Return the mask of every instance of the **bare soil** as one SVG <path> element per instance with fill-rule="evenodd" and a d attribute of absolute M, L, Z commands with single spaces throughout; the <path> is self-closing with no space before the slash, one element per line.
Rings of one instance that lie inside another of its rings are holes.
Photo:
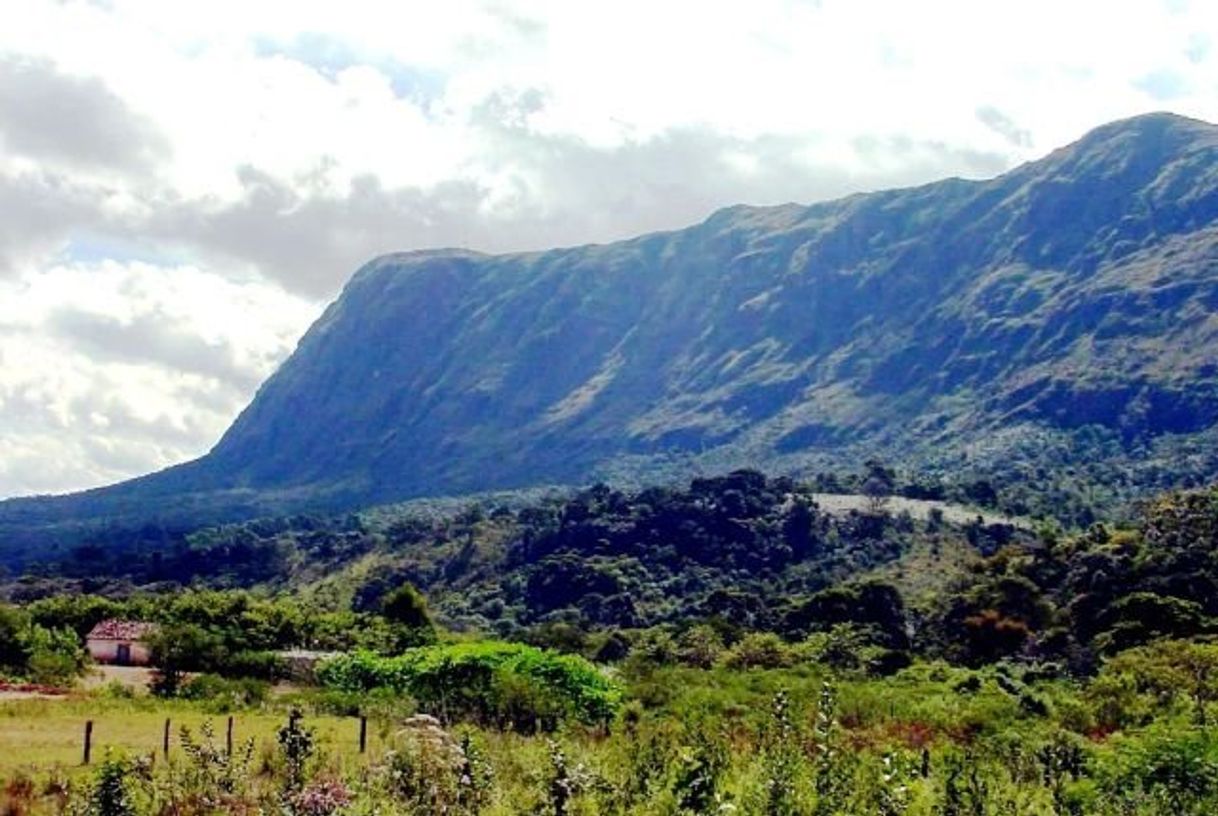
<path fill-rule="evenodd" d="M 81 683 L 84 689 L 92 690 L 104 687 L 112 683 L 116 682 L 138 693 L 147 691 L 153 675 L 153 670 L 147 667 L 96 665 L 86 674 Z"/>
<path fill-rule="evenodd" d="M 897 496 L 886 498 L 885 509 L 890 513 L 896 514 L 907 511 L 916 519 L 924 520 L 928 518 L 931 510 L 936 509 L 941 511 L 946 521 L 957 524 L 967 524 L 980 516 L 985 524 L 1003 523 L 1031 529 L 1031 523 L 1026 519 L 1001 515 L 996 513 L 938 501 L 910 499 Z M 862 512 L 868 508 L 871 501 L 870 497 L 859 494 L 834 494 L 816 493 L 813 498 L 825 512 L 838 514 L 847 513 L 853 510 Z"/>

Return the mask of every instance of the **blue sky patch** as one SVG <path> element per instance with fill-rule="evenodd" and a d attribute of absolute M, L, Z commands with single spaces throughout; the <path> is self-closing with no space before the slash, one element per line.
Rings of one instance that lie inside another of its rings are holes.
<path fill-rule="evenodd" d="M 285 41 L 260 36 L 254 40 L 255 53 L 261 56 L 283 56 L 310 66 L 331 80 L 341 71 L 355 66 L 371 66 L 387 77 L 396 96 L 413 101 L 425 106 L 443 96 L 447 78 L 439 72 L 408 65 L 394 58 L 372 58 L 340 40 L 323 33 L 307 32 Z"/>

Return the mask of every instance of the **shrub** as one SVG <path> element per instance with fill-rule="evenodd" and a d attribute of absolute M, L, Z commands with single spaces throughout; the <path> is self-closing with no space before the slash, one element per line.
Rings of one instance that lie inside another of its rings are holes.
<path fill-rule="evenodd" d="M 607 724 L 621 703 L 621 689 L 587 661 L 575 655 L 562 655 L 524 645 L 490 641 L 421 647 L 394 658 L 382 658 L 362 651 L 326 662 L 318 668 L 318 677 L 326 687 L 351 692 L 365 692 L 384 687 L 413 696 L 424 710 L 449 719 L 465 718 L 528 730 L 538 723 L 549 729 L 568 716 L 586 724 Z"/>
<path fill-rule="evenodd" d="M 799 747 L 800 741 L 791 715 L 789 697 L 785 691 L 779 691 L 772 700 L 770 729 L 761 758 L 763 788 L 761 810 L 767 816 L 793 816 L 801 812 L 797 787 L 802 768 L 802 759 Z"/>
<path fill-rule="evenodd" d="M 1182 815 L 1214 811 L 1206 809 L 1218 792 L 1218 738 L 1204 731 L 1181 734 L 1154 731 L 1122 745 L 1115 761 L 1107 768 L 1101 770 L 1101 789 L 1115 799 L 1136 792 L 1166 805 L 1161 812 Z"/>
<path fill-rule="evenodd" d="M 888 648 L 876 642 L 876 633 L 872 628 L 838 623 L 826 631 L 812 633 L 796 648 L 803 658 L 811 662 L 828 666 L 841 673 L 888 675 L 910 665 L 910 659 L 906 652 Z"/>
<path fill-rule="evenodd" d="M 66 629 L 48 629 L 35 625 L 31 629 L 28 641 L 29 654 L 28 663 L 28 673 L 31 680 L 36 683 L 55 685 L 70 682 L 81 674 L 86 663 L 86 655 L 74 633 Z"/>
<path fill-rule="evenodd" d="M 287 805 L 286 810 L 293 816 L 333 816 L 343 811 L 350 805 L 352 797 L 345 785 L 340 780 L 322 780 L 308 784 L 299 792 L 289 797 L 286 801 Z"/>
<path fill-rule="evenodd" d="M 136 816 L 137 808 L 129 779 L 132 769 L 130 763 L 123 759 L 107 756 L 95 772 L 88 804 L 88 814 L 99 816 Z"/>
<path fill-rule="evenodd" d="M 287 674 L 283 660 L 272 652 L 258 651 L 243 651 L 228 655 L 220 669 L 226 676 L 241 678 L 256 678 L 261 680 L 272 681 L 282 678 Z"/>
<path fill-rule="evenodd" d="M 269 690 L 268 684 L 264 681 L 247 678 L 233 680 L 210 674 L 204 674 L 191 679 L 180 688 L 178 696 L 184 699 L 209 702 L 213 710 L 217 711 L 259 705 L 266 700 Z"/>
<path fill-rule="evenodd" d="M 726 655 L 725 664 L 732 668 L 757 668 L 770 669 L 786 667 L 795 664 L 795 653 L 777 634 L 765 632 L 749 633 L 732 647 Z"/>
<path fill-rule="evenodd" d="M 283 759 L 285 770 L 283 784 L 285 798 L 289 800 L 301 792 L 306 781 L 306 768 L 315 751 L 315 736 L 312 730 L 301 725 L 302 715 L 298 710 L 293 710 L 286 725 L 277 732 L 276 737 Z"/>
<path fill-rule="evenodd" d="M 136 697 L 136 690 L 120 680 L 111 680 L 101 687 L 98 693 L 102 697 L 110 699 L 131 700 Z"/>
<path fill-rule="evenodd" d="M 706 669 L 712 668 L 722 655 L 724 648 L 722 637 L 714 628 L 706 624 L 702 624 L 691 628 L 682 635 L 679 641 L 677 657 L 680 662 L 689 666 Z"/>
<path fill-rule="evenodd" d="M 548 800 L 542 812 L 548 816 L 567 816 L 573 812 L 573 806 L 577 798 L 587 793 L 596 786 L 597 780 L 582 764 L 571 765 L 564 751 L 558 743 L 549 742 L 550 776 L 547 784 Z"/>
<path fill-rule="evenodd" d="M 211 721 L 205 720 L 199 728 L 198 737 L 185 725 L 180 729 L 179 736 L 183 758 L 180 774 L 171 777 L 180 788 L 176 793 L 184 798 L 189 798 L 208 808 L 227 811 L 233 802 L 242 798 L 250 781 L 250 769 L 254 753 L 254 740 L 248 739 L 231 753 L 225 744 L 218 741 Z"/>
<path fill-rule="evenodd" d="M 392 796 L 412 813 L 449 813 L 457 811 L 461 803 L 463 788 L 462 779 L 467 763 L 467 757 L 461 745 L 431 717 L 424 715 L 411 718 L 394 738 L 392 751 L 387 755 L 386 777 Z"/>

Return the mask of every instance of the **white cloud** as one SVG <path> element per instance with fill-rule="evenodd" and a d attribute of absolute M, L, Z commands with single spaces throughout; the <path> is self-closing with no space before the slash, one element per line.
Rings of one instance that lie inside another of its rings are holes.
<path fill-rule="evenodd" d="M 361 261 L 382 251 L 459 244 L 494 251 L 603 240 L 687 223 L 727 204 L 811 200 L 954 175 L 986 176 L 1043 153 L 1108 120 L 1169 106 L 1180 113 L 1218 120 L 1218 4 L 1203 2 L 1026 2 L 830 0 L 547 2 L 321 2 L 28 1 L 6 15 L 0 41 L 0 494 L 79 487 L 128 476 L 204 451 L 249 396 L 249 384 L 272 369 L 307 322 Z"/>
<path fill-rule="evenodd" d="M 205 453 L 252 394 L 255 387 L 291 349 L 300 333 L 317 314 L 317 306 L 262 282 L 235 283 L 191 267 L 158 268 L 145 263 L 65 264 L 27 273 L 0 285 L 0 477 L 0 496 L 88 487 L 172 464 Z"/>

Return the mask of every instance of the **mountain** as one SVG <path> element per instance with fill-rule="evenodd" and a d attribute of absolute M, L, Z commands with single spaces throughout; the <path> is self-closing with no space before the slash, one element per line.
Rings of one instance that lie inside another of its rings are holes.
<path fill-rule="evenodd" d="M 210 453 L 194 462 L 116 486 L 70 496 L 0 502 L 0 540 L 28 540 L 29 531 L 89 518 L 120 522 L 193 516 L 233 519 L 273 509 L 338 508 L 427 496 L 745 464 L 802 470 L 875 455 L 928 468 L 1094 466 L 1110 461 L 1141 469 L 1134 480 L 1162 481 L 1174 472 L 1208 479 L 1218 468 L 1218 126 L 1170 115 L 1154 114 L 1106 125 L 1046 157 L 988 181 L 952 180 L 806 206 L 730 207 L 694 227 L 606 245 L 496 256 L 455 249 L 383 256 L 362 267 Z"/>

